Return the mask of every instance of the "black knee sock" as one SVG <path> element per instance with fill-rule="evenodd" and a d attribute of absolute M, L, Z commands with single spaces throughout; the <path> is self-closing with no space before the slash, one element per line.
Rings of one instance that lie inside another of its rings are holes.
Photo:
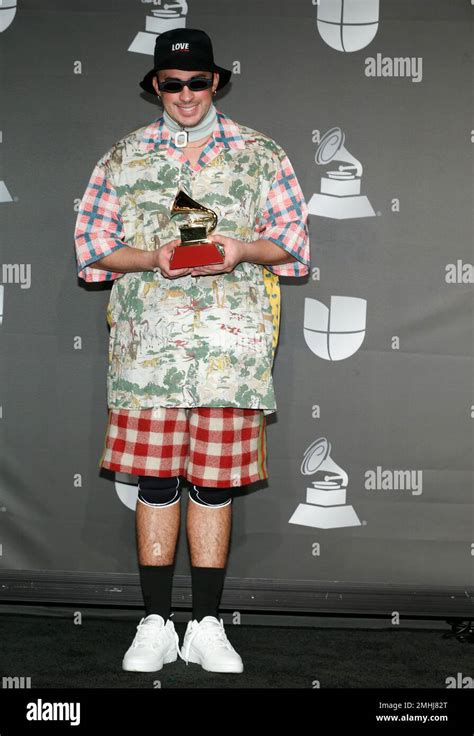
<path fill-rule="evenodd" d="M 193 619 L 200 620 L 205 616 L 209 615 L 218 618 L 218 611 L 224 583 L 225 573 L 225 568 L 220 568 L 198 567 L 191 566 Z"/>
<path fill-rule="evenodd" d="M 162 616 L 166 622 L 170 615 L 172 590 L 173 571 L 174 565 L 139 565 L 140 580 L 146 613 L 147 616 L 151 614 L 158 614 Z"/>

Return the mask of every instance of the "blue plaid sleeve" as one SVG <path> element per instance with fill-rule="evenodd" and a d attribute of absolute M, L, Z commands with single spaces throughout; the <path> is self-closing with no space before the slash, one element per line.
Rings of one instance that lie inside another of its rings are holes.
<path fill-rule="evenodd" d="M 78 276 L 88 282 L 110 281 L 124 275 L 120 272 L 115 272 L 97 268 L 91 268 L 90 264 L 126 245 L 123 241 L 124 234 L 120 212 L 119 200 L 112 183 L 108 177 L 104 168 L 99 160 L 93 171 L 79 208 L 74 234 Z"/>
<path fill-rule="evenodd" d="M 277 265 L 265 265 L 267 269 L 280 276 L 296 276 L 301 277 L 308 274 L 310 263 L 310 252 L 308 226 L 308 212 L 306 203 L 294 170 L 288 157 L 285 153 L 280 160 L 280 165 L 267 196 L 266 202 L 256 221 L 255 232 L 258 238 L 269 240 L 280 246 L 297 260 L 294 262 Z"/>

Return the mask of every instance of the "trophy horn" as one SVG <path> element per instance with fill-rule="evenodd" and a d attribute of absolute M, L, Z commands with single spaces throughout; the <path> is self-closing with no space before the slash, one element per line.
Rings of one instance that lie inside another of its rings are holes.
<path fill-rule="evenodd" d="M 192 199 L 187 193 L 179 188 L 170 211 L 171 218 L 177 215 L 184 215 L 184 222 L 178 225 L 181 237 L 181 244 L 174 248 L 170 260 L 170 269 L 186 268 L 225 263 L 225 249 L 207 238 L 208 233 L 216 227 L 218 220 L 217 213 Z"/>
<path fill-rule="evenodd" d="M 208 208 L 194 200 L 187 194 L 183 190 L 179 190 L 175 197 L 175 199 L 171 208 L 171 217 L 180 214 L 192 213 L 196 214 L 199 212 L 206 213 L 211 219 L 211 225 L 209 228 L 209 232 L 215 228 L 218 221 L 217 214 L 212 209 Z"/>

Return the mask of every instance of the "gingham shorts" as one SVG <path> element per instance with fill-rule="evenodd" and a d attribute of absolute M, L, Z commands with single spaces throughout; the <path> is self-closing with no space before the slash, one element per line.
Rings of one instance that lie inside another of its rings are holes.
<path fill-rule="evenodd" d="M 194 484 L 211 487 L 222 487 L 241 486 L 268 478 L 266 436 L 266 417 L 263 410 L 227 407 L 170 408 L 161 406 L 150 409 L 135 410 L 109 409 L 108 420 L 103 452 L 98 466 L 114 471 L 137 475 L 166 476 L 182 476 Z"/>

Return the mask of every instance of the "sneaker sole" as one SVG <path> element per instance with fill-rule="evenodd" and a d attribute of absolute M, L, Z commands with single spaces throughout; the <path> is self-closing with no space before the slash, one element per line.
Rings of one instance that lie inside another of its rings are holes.
<path fill-rule="evenodd" d="M 201 665 L 204 670 L 209 672 L 226 673 L 242 673 L 244 669 L 243 665 L 224 665 L 217 666 L 211 669 L 203 664 L 201 658 L 197 655 L 190 653 L 188 660 L 189 662 Z"/>
<path fill-rule="evenodd" d="M 124 659 L 122 662 L 122 670 L 126 671 L 135 672 L 153 672 L 160 671 L 163 667 L 164 664 L 172 663 L 176 661 L 178 656 L 176 651 L 174 653 L 166 655 L 163 660 L 159 663 L 155 664 L 146 664 L 138 662 L 134 662 L 133 664 L 126 664 Z"/>

